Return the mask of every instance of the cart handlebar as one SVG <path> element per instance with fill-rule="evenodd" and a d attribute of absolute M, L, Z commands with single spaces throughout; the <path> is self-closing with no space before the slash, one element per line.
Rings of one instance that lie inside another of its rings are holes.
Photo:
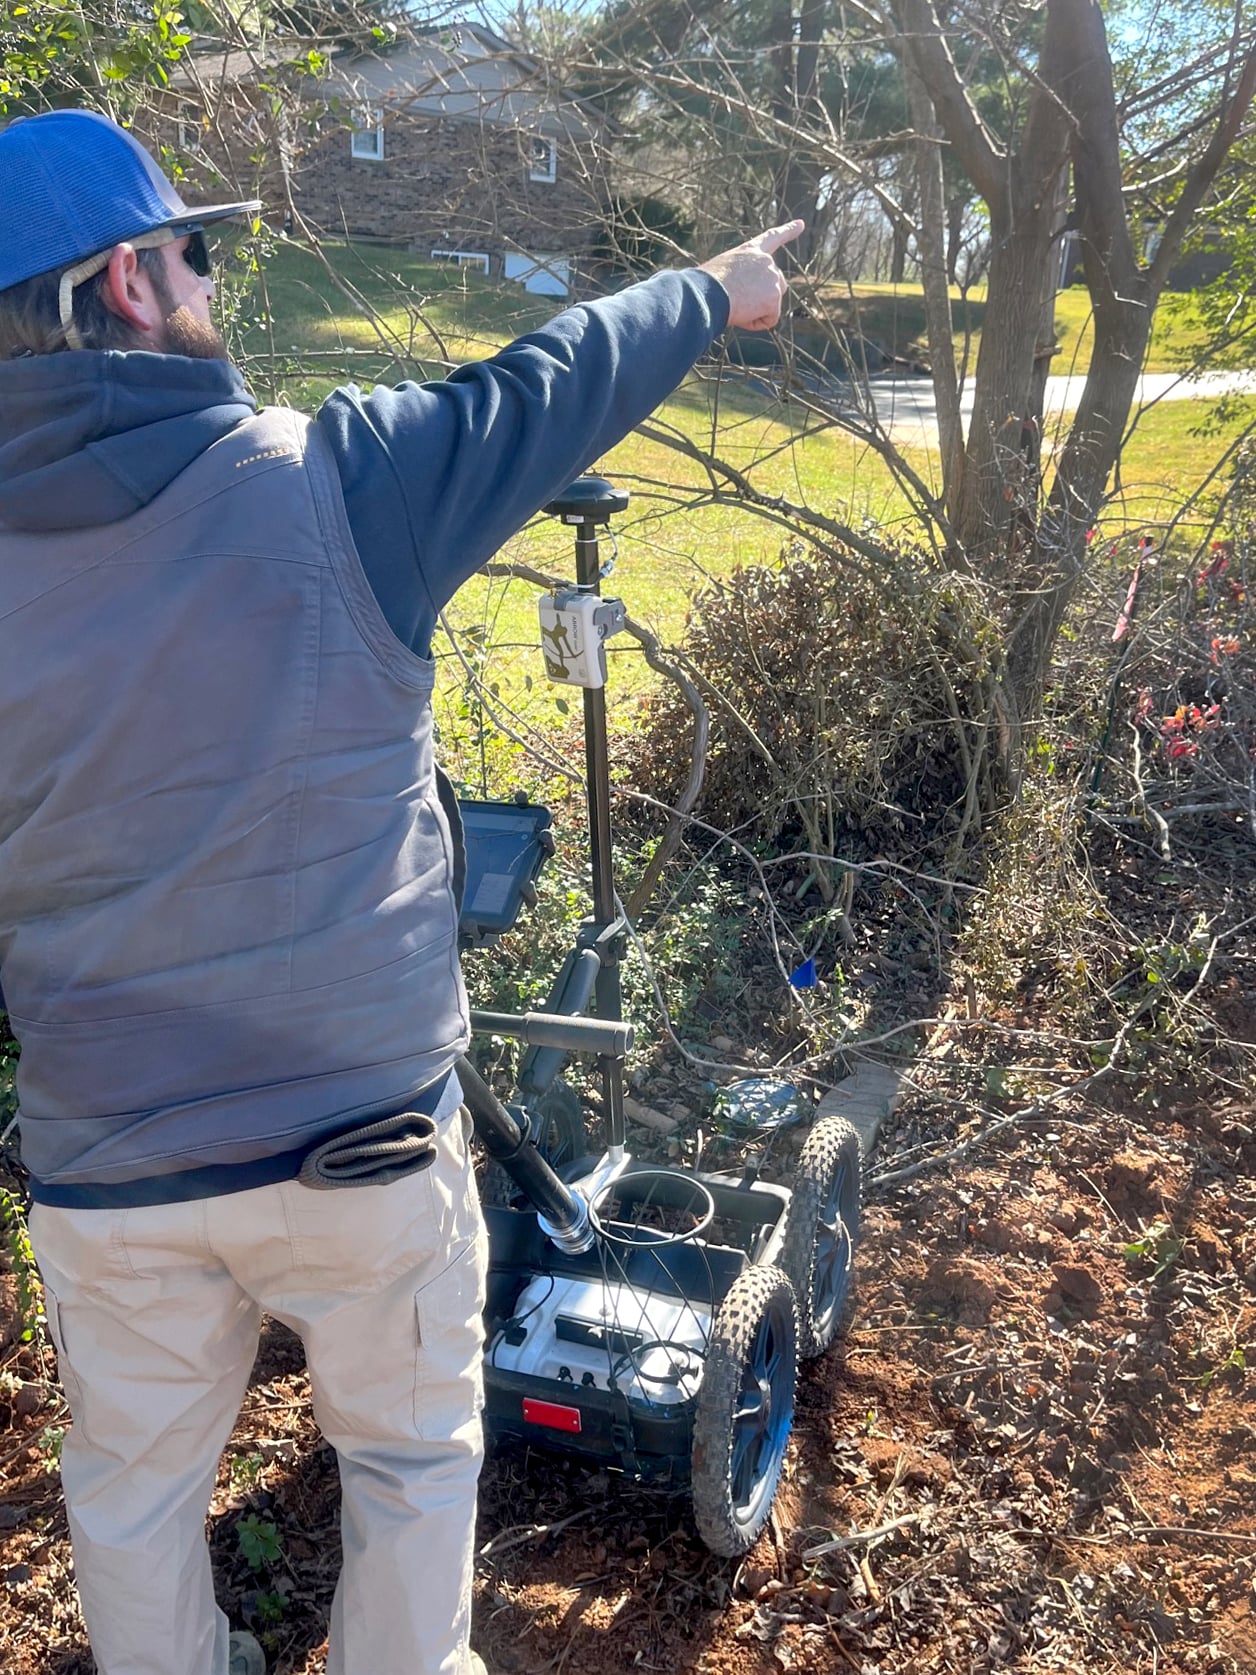
<path fill-rule="evenodd" d="M 471 1014 L 471 1028 L 478 1033 L 489 1033 L 520 1040 L 531 1046 L 554 1047 L 569 1052 L 578 1052 L 623 1059 L 634 1041 L 631 1024 L 592 1018 L 533 1012 L 522 1015 L 473 1010 Z"/>

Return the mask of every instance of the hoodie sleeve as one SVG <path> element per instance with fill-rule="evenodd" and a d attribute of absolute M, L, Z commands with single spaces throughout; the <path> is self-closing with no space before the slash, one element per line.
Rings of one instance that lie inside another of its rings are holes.
<path fill-rule="evenodd" d="M 543 505 L 627 434 L 676 388 L 726 324 L 729 304 L 724 288 L 712 276 L 695 269 L 661 273 L 612 297 L 566 310 L 544 328 L 519 339 L 491 359 L 466 366 L 442 382 L 379 387 L 366 397 L 353 385 L 332 393 L 317 416 L 337 460 L 351 529 L 368 579 L 394 633 L 421 655 L 428 655 L 438 613 L 463 583 Z"/>

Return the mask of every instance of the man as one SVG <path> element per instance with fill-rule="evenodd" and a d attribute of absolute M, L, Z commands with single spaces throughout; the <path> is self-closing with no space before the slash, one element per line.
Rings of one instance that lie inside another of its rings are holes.
<path fill-rule="evenodd" d="M 0 977 L 18 1042 L 21 1138 L 35 1203 L 30 1223 L 72 1421 L 61 1466 L 85 1619 L 100 1675 L 221 1675 L 258 1657 L 215 1607 L 203 1528 L 218 1461 L 245 1391 L 264 1308 L 305 1340 L 315 1417 L 340 1458 L 343 1566 L 331 1616 L 328 1675 L 462 1675 L 479 1663 L 468 1650 L 485 1250 L 453 1067 L 468 1039 L 456 947 L 457 818 L 439 788 L 432 751 L 430 643 L 440 607 L 501 543 L 671 392 L 724 326 L 771 327 L 785 286 L 770 254 L 802 229 L 781 227 L 688 272 L 670 272 L 581 308 L 441 384 L 334 393 L 312 421 L 286 409 L 257 410 L 211 322 L 213 287 L 203 227 L 256 204 L 187 208 L 132 136 L 88 111 L 60 111 L 13 123 L 0 134 Z"/>

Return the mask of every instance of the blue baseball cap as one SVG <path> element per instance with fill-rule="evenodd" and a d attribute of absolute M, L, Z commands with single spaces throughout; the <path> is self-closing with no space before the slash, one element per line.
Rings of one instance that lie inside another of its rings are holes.
<path fill-rule="evenodd" d="M 14 120 L 0 132 L 0 290 L 109 250 L 120 244 L 165 228 L 176 238 L 180 232 L 261 208 L 258 200 L 193 208 L 187 207 L 147 150 L 131 134 L 106 117 L 87 110 L 65 109 Z"/>

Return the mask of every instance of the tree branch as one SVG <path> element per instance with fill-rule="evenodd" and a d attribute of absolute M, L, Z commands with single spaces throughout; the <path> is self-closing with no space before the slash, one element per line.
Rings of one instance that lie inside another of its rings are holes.
<path fill-rule="evenodd" d="M 1083 238 L 1095 257 L 1087 266 L 1087 281 L 1093 297 L 1099 284 L 1114 295 L 1132 295 L 1138 276 L 1123 193 L 1119 131 L 1111 63 L 1102 14 L 1096 0 L 1049 0 L 1048 14 L 1055 50 L 1044 67 L 1056 92 L 1071 115 L 1075 188 Z"/>
<path fill-rule="evenodd" d="M 1256 94 L 1256 47 L 1249 47 L 1233 94 L 1223 106 L 1211 141 L 1192 168 L 1166 226 L 1149 273 L 1149 285 L 1152 297 L 1157 297 L 1166 280 L 1191 222 L 1215 176 L 1238 136 L 1239 130 Z M 1232 46 L 1236 57 L 1239 49 L 1237 37 L 1238 22 Z"/>
<path fill-rule="evenodd" d="M 893 0 L 903 46 L 931 98 L 941 126 L 977 191 L 993 207 L 1001 203 L 1003 197 L 1005 156 L 969 98 L 944 33 L 930 0 Z"/>

